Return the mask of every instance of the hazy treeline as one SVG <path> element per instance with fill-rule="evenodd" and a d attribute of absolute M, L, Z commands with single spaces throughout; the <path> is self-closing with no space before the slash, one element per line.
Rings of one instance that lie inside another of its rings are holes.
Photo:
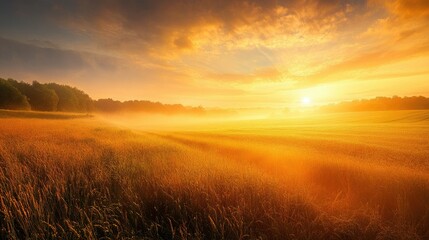
<path fill-rule="evenodd" d="M 54 83 L 47 83 L 43 84 L 35 81 L 31 84 L 25 82 L 21 82 L 11 79 L 4 79 L 0 78 L 0 109 L 21 110 L 51 111 L 72 112 L 91 112 L 95 111 L 104 112 L 141 112 L 164 113 L 174 114 L 179 113 L 186 113 L 197 114 L 204 113 L 205 109 L 201 107 L 189 107 L 178 104 L 163 104 L 158 102 L 144 101 L 128 101 L 122 102 L 110 99 L 103 99 L 95 100 L 91 99 L 89 95 L 78 89 L 67 85 L 62 85 Z"/>
<path fill-rule="evenodd" d="M 55 111 L 70 112 L 88 112 L 93 110 L 93 101 L 86 93 L 76 88 L 65 85 L 62 85 L 54 83 L 49 83 L 43 84 L 35 81 L 31 84 L 10 79 L 5 80 L 0 78 L 0 108 L 6 109 L 19 110 Z"/>
<path fill-rule="evenodd" d="M 110 98 L 94 100 L 87 94 L 81 90 L 67 85 L 62 85 L 55 83 L 40 83 L 35 81 L 31 84 L 21 81 L 20 82 L 13 79 L 4 79 L 0 78 L 0 109 L 21 110 L 51 111 L 72 112 L 91 112 L 95 111 L 108 113 L 123 112 L 140 112 L 161 113 L 176 114 L 180 113 L 193 114 L 213 113 L 218 114 L 225 114 L 226 110 L 207 110 L 202 107 L 194 107 L 184 106 L 180 104 L 163 104 L 159 102 L 154 102 L 142 100 L 134 100 L 121 102 Z M 336 103 L 320 107 L 321 110 L 330 112 L 353 111 L 371 111 L 394 110 L 408 110 L 429 109 L 429 98 L 421 96 L 403 97 L 394 96 L 392 97 L 380 97 Z"/>
<path fill-rule="evenodd" d="M 100 99 L 94 102 L 95 109 L 98 111 L 105 112 L 141 112 L 164 113 L 169 113 L 173 114 L 178 113 L 187 113 L 200 114 L 205 112 L 205 109 L 202 107 L 190 107 L 184 106 L 180 104 L 163 104 L 159 102 L 155 102 L 140 100 L 125 101 L 123 102 L 115 100 L 108 98 L 110 99 Z"/>
<path fill-rule="evenodd" d="M 403 97 L 394 96 L 392 97 L 378 97 L 371 99 L 367 99 L 357 100 L 328 105 L 321 107 L 322 110 L 329 111 L 370 111 L 393 110 L 410 110 L 429 109 L 429 98 L 421 96 Z"/>

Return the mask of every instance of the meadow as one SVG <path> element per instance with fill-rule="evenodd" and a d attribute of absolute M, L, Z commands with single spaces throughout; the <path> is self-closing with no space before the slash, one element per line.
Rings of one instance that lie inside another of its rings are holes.
<path fill-rule="evenodd" d="M 0 239 L 420 239 L 429 239 L 429 111 L 404 111 L 313 114 L 301 114 L 273 119 L 215 121 L 178 127 L 145 128 L 145 121 L 110 121 L 98 116 L 65 117 L 61 115 L 30 114 L 23 112 L 1 111 L 0 116 Z"/>

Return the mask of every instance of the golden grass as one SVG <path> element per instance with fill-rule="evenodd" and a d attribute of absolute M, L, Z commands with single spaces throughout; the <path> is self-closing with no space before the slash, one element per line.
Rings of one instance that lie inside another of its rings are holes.
<path fill-rule="evenodd" d="M 418 112 L 404 113 L 413 119 L 394 116 L 399 121 L 391 121 L 391 115 L 369 120 L 363 113 L 361 121 L 355 121 L 357 115 L 346 117 L 354 120 L 345 121 L 343 116 L 326 115 L 318 123 L 293 120 L 259 121 L 237 122 L 214 127 L 199 128 L 195 131 L 151 132 L 116 127 L 96 119 L 77 119 L 65 120 L 6 118 L 0 119 L 0 239 L 246 239 L 429 239 L 429 126 L 425 119 L 427 112 L 422 111 L 418 122 Z"/>

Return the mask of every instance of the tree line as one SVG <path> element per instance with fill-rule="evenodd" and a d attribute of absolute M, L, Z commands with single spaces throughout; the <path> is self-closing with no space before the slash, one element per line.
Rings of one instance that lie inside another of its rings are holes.
<path fill-rule="evenodd" d="M 34 81 L 30 84 L 25 82 L 21 82 L 11 79 L 0 79 L 0 108 L 4 109 L 19 110 L 53 111 L 72 112 L 89 112 L 94 109 L 93 100 L 84 92 L 76 88 L 66 85 L 62 85 L 55 83 L 48 83 L 44 84 Z"/>
<path fill-rule="evenodd" d="M 115 100 L 109 98 L 107 99 L 101 99 L 94 101 L 94 105 L 96 110 L 102 112 L 142 112 L 161 113 L 176 114 L 181 113 L 198 114 L 205 113 L 205 109 L 202 107 L 194 107 L 184 106 L 180 104 L 163 104 L 159 102 L 154 102 L 142 100 L 132 100 L 123 102 Z"/>
<path fill-rule="evenodd" d="M 163 104 L 158 102 L 144 101 L 137 101 L 137 100 L 121 102 L 109 98 L 105 99 L 94 100 L 86 93 L 74 87 L 66 85 L 62 85 L 55 83 L 40 83 L 34 80 L 31 84 L 13 79 L 4 79 L 0 78 L 0 109 L 21 110 L 50 111 L 73 112 L 91 112 L 95 111 L 102 112 L 140 112 L 163 113 L 173 114 L 182 113 L 200 114 L 205 112 L 204 108 L 200 107 L 189 107 L 178 104 Z"/>
<path fill-rule="evenodd" d="M 391 97 L 378 97 L 370 99 L 365 99 L 343 102 L 335 104 L 326 105 L 321 107 L 322 110 L 333 112 L 356 111 L 373 111 L 396 110 L 414 110 L 429 109 L 429 98 L 421 96 L 402 97 L 395 96 Z"/>
<path fill-rule="evenodd" d="M 123 102 L 111 99 L 102 99 L 94 100 L 87 94 L 81 90 L 71 86 L 54 83 L 40 83 L 34 80 L 31 84 L 21 81 L 17 81 L 13 79 L 4 79 L 0 78 L 0 109 L 21 110 L 49 111 L 72 112 L 93 112 L 93 111 L 110 113 L 117 112 L 144 112 L 174 114 L 182 113 L 191 114 L 198 114 L 207 113 L 203 107 L 190 107 L 179 104 L 163 104 L 159 102 L 155 102 L 139 100 L 125 101 Z M 321 110 L 332 112 L 349 111 L 407 110 L 429 109 L 429 98 L 421 96 L 403 97 L 394 96 L 392 97 L 378 97 L 371 99 L 366 99 L 343 102 L 322 106 Z"/>

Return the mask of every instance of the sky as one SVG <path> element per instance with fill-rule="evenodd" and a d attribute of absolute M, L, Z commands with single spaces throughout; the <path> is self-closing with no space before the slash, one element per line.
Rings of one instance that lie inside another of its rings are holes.
<path fill-rule="evenodd" d="M 72 0 L 33 0 L 0 0 L 0 77 L 26 81 L 55 82 L 75 86 L 86 92 L 93 98 L 111 98 L 119 100 L 148 100 L 197 106 L 246 108 L 289 107 L 312 104 L 316 105 L 348 100 L 381 96 L 407 96 L 418 95 L 429 96 L 429 1 L 425 0 L 287 0 Z"/>

